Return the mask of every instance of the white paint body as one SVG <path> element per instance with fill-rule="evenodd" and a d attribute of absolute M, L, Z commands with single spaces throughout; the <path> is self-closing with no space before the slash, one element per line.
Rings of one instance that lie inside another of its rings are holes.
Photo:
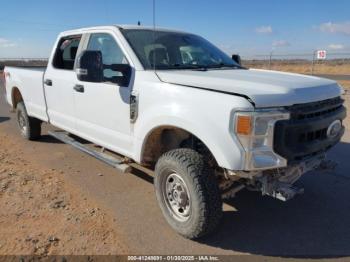
<path fill-rule="evenodd" d="M 75 30 L 59 34 L 55 47 L 62 36 L 100 32 L 110 33 L 120 46 L 133 70 L 131 84 L 125 87 L 104 83 L 84 83 L 85 93 L 78 93 L 73 90 L 74 85 L 81 84 L 74 71 L 56 70 L 52 65 L 53 50 L 46 70 L 5 67 L 5 73 L 10 73 L 6 80 L 7 102 L 12 105 L 12 91 L 15 87 L 19 89 L 23 97 L 29 115 L 50 123 L 69 132 L 140 162 L 146 139 L 155 128 L 163 126 L 172 126 L 184 129 L 196 136 L 208 147 L 221 167 L 232 170 L 243 170 L 244 157 L 243 149 L 233 131 L 233 115 L 236 111 L 285 106 L 322 100 L 339 96 L 342 91 L 335 81 L 310 76 L 262 70 L 210 70 L 206 71 L 178 70 L 157 71 L 158 77 L 153 70 L 145 70 L 117 26 L 110 26 Z M 129 114 L 130 109 L 129 98 L 131 93 L 137 94 L 138 102 L 138 119 L 132 124 Z M 54 85 L 48 86 L 43 84 L 43 79 L 51 79 Z M 242 95 L 233 95 L 227 93 L 234 93 Z M 249 97 L 253 103 L 243 96 Z"/>

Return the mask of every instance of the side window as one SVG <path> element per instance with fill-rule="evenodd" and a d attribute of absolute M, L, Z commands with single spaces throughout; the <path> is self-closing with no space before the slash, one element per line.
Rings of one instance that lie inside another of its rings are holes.
<path fill-rule="evenodd" d="M 88 45 L 87 50 L 96 51 L 101 51 L 102 55 L 102 59 L 103 65 L 107 68 L 111 65 L 116 64 L 128 64 L 128 62 L 122 51 L 112 36 L 106 33 L 97 33 L 95 34 L 91 34 Z M 104 69 L 104 77 L 107 82 L 115 82 L 114 77 L 122 76 L 121 72 L 112 71 L 114 70 L 108 69 Z"/>
<path fill-rule="evenodd" d="M 79 45 L 81 38 L 80 34 L 79 36 L 74 36 L 62 38 L 59 42 L 54 58 L 53 62 L 53 66 L 58 69 L 71 70 L 73 70 L 76 56 Z"/>

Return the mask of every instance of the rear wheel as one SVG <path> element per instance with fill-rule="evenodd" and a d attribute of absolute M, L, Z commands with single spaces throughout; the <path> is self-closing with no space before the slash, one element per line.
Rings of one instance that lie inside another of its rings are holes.
<path fill-rule="evenodd" d="M 17 121 L 21 134 L 23 137 L 29 140 L 35 140 L 39 138 L 41 134 L 41 121 L 35 118 L 29 117 L 26 110 L 25 106 L 23 102 L 19 102 L 17 105 L 16 111 Z"/>
<path fill-rule="evenodd" d="M 172 228 L 180 234 L 187 238 L 193 239 L 201 237 L 213 231 L 218 225 L 222 215 L 222 201 L 217 182 L 212 171 L 205 162 L 203 156 L 191 149 L 176 149 L 166 153 L 158 160 L 155 171 L 155 188 L 159 204 L 164 216 Z"/>

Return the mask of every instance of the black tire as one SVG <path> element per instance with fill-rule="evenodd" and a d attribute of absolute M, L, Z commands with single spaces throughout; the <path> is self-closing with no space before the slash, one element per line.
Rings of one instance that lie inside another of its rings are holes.
<path fill-rule="evenodd" d="M 203 156 L 191 149 L 176 149 L 166 153 L 160 157 L 155 168 L 155 178 L 154 182 L 157 199 L 163 214 L 172 228 L 181 235 L 190 239 L 197 239 L 212 232 L 218 225 L 222 216 L 222 200 L 218 185 L 213 172 L 208 166 L 204 160 Z M 174 197 L 174 190 L 167 189 L 167 186 L 172 188 L 176 182 L 172 182 L 175 178 L 180 184 L 184 183 L 185 191 L 180 187 L 180 194 L 187 190 L 184 194 L 188 193 L 188 197 L 178 197 L 178 192 Z M 180 204 L 180 209 L 174 202 L 175 198 L 181 200 L 175 202 Z M 181 205 L 186 207 L 182 209 Z M 180 217 L 186 214 L 186 217 Z M 188 209 L 186 203 L 189 205 Z M 174 212 L 174 205 L 176 207 Z"/>
<path fill-rule="evenodd" d="M 41 135 L 41 121 L 35 118 L 29 117 L 26 110 L 25 106 L 23 102 L 19 102 L 17 105 L 16 109 L 17 123 L 19 127 L 22 136 L 26 139 L 30 140 L 34 140 L 38 139 Z"/>

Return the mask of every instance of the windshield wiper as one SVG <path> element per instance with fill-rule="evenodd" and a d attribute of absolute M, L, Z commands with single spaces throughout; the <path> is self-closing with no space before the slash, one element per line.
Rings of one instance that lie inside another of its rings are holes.
<path fill-rule="evenodd" d="M 185 64 L 173 64 L 168 68 L 179 69 L 194 69 L 198 70 L 207 71 L 208 67 L 209 66 L 204 65 L 200 65 L 192 64 L 191 65 Z"/>
<path fill-rule="evenodd" d="M 158 67 L 157 69 L 163 69 L 167 70 L 174 69 L 179 69 L 179 70 L 183 69 L 183 70 L 187 69 L 203 71 L 207 71 L 209 69 L 231 68 L 236 69 L 246 69 L 243 67 L 238 65 L 230 64 L 226 64 L 222 63 L 213 65 L 209 65 L 193 64 L 181 64 L 175 63 L 177 64 L 172 64 L 168 66 L 165 66 L 161 68 Z"/>
<path fill-rule="evenodd" d="M 230 64 L 220 63 L 220 64 L 208 66 L 208 68 L 226 68 L 241 69 L 245 69 L 245 68 L 239 65 Z"/>
<path fill-rule="evenodd" d="M 243 69 L 247 69 L 239 65 L 229 64 L 221 63 L 219 64 L 209 65 L 191 64 L 173 64 L 168 67 L 168 69 L 188 69 L 197 70 L 206 71 L 209 69 L 217 69 L 224 68 Z"/>

